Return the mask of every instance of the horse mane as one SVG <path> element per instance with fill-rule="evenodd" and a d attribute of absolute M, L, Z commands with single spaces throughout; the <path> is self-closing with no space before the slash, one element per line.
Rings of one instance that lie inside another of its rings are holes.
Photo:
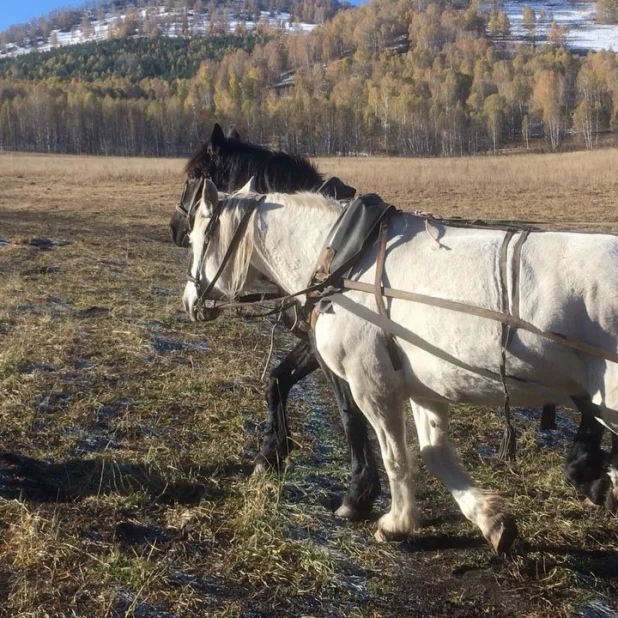
<path fill-rule="evenodd" d="M 252 271 L 250 267 L 251 259 L 254 248 L 255 226 L 253 219 L 248 225 L 230 261 L 225 268 L 218 281 L 217 288 L 232 301 L 245 288 Z M 226 198 L 224 208 L 222 208 L 216 233 L 216 242 L 212 243 L 217 263 L 221 263 L 245 214 L 255 206 L 255 198 L 240 194 Z M 284 207 L 295 207 L 308 212 L 318 209 L 325 211 L 339 211 L 340 204 L 332 198 L 311 192 L 299 192 L 294 194 L 274 193 L 266 195 L 266 202 L 273 202 Z M 194 258 L 201 255 L 205 236 L 206 219 L 203 215 L 201 209 L 198 210 L 191 237 Z"/>
<path fill-rule="evenodd" d="M 326 212 L 333 211 L 341 212 L 341 204 L 331 197 L 313 192 L 301 191 L 293 194 L 274 192 L 266 195 L 266 202 L 273 202 L 284 207 L 293 207 L 303 209 L 309 211 L 316 210 L 322 210 Z"/>
<path fill-rule="evenodd" d="M 265 147 L 243 142 L 233 138 L 226 138 L 214 149 L 210 140 L 206 142 L 185 166 L 185 172 L 189 177 L 210 176 L 220 190 L 232 192 L 244 184 L 248 178 L 255 177 L 258 191 L 262 193 L 273 191 L 292 192 L 319 188 L 325 180 L 309 160 L 303 156 L 290 154 L 280 151 L 272 151 Z"/>
<path fill-rule="evenodd" d="M 251 257 L 253 252 L 255 227 L 252 220 L 244 233 L 240 242 L 237 247 L 231 263 L 225 270 L 223 279 L 226 288 L 225 292 L 231 301 L 245 288 L 249 274 Z M 220 217 L 218 229 L 218 240 L 216 249 L 218 264 L 222 261 L 226 252 L 243 217 L 253 205 L 251 200 L 233 197 L 228 199 Z"/>

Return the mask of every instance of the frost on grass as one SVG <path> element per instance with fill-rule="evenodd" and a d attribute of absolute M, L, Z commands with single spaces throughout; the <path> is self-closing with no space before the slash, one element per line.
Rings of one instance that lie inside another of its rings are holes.
<path fill-rule="evenodd" d="M 203 341 L 191 342 L 183 341 L 178 339 L 158 337 L 151 340 L 151 347 L 159 354 L 164 355 L 187 351 L 207 351 L 211 348 Z"/>
<path fill-rule="evenodd" d="M 576 615 L 582 618 L 618 618 L 618 613 L 611 607 L 607 598 L 602 597 L 598 597 L 585 602 L 579 606 L 576 612 Z"/>
<path fill-rule="evenodd" d="M 60 247 L 72 244 L 74 242 L 69 240 L 63 239 L 45 238 L 37 237 L 29 240 L 27 244 L 42 251 L 47 251 Z"/>
<path fill-rule="evenodd" d="M 577 430 L 576 424 L 558 408 L 556 414 L 556 421 L 557 429 L 543 430 L 538 429 L 536 440 L 538 445 L 544 447 L 562 451 L 566 449 L 572 442 Z M 527 423 L 538 426 L 541 416 L 541 412 L 540 408 L 527 408 L 517 407 L 512 409 L 515 416 Z"/>

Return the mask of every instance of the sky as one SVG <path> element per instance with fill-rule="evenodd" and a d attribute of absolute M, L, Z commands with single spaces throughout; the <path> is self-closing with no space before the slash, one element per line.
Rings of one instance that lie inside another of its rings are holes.
<path fill-rule="evenodd" d="M 0 0 L 0 31 L 5 29 L 11 25 L 30 21 L 34 17 L 38 17 L 46 15 L 54 9 L 69 7 L 77 5 L 83 5 L 83 2 L 67 0 Z"/>

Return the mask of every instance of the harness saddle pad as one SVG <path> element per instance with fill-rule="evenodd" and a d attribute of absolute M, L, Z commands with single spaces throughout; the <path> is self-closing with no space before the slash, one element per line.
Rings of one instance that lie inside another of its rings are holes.
<path fill-rule="evenodd" d="M 371 193 L 359 196 L 345 207 L 335 223 L 328 236 L 322 252 L 328 252 L 333 256 L 329 264 L 328 273 L 334 273 L 344 266 L 365 248 L 377 231 L 378 225 L 387 213 L 395 210 L 392 205 L 384 203 L 379 195 Z"/>

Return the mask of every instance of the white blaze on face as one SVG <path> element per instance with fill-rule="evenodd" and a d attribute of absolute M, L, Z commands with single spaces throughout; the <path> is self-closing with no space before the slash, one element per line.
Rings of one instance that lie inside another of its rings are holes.
<path fill-rule="evenodd" d="M 202 201 L 198 207 L 194 222 L 194 226 L 189 236 L 191 249 L 192 253 L 191 260 L 190 274 L 194 279 L 198 279 L 198 273 L 203 246 L 205 229 L 208 221 L 207 217 L 208 213 L 206 210 Z M 195 321 L 197 319 L 196 312 L 196 307 L 199 298 L 199 294 L 195 282 L 189 280 L 186 284 L 182 302 L 184 308 L 191 320 Z"/>

